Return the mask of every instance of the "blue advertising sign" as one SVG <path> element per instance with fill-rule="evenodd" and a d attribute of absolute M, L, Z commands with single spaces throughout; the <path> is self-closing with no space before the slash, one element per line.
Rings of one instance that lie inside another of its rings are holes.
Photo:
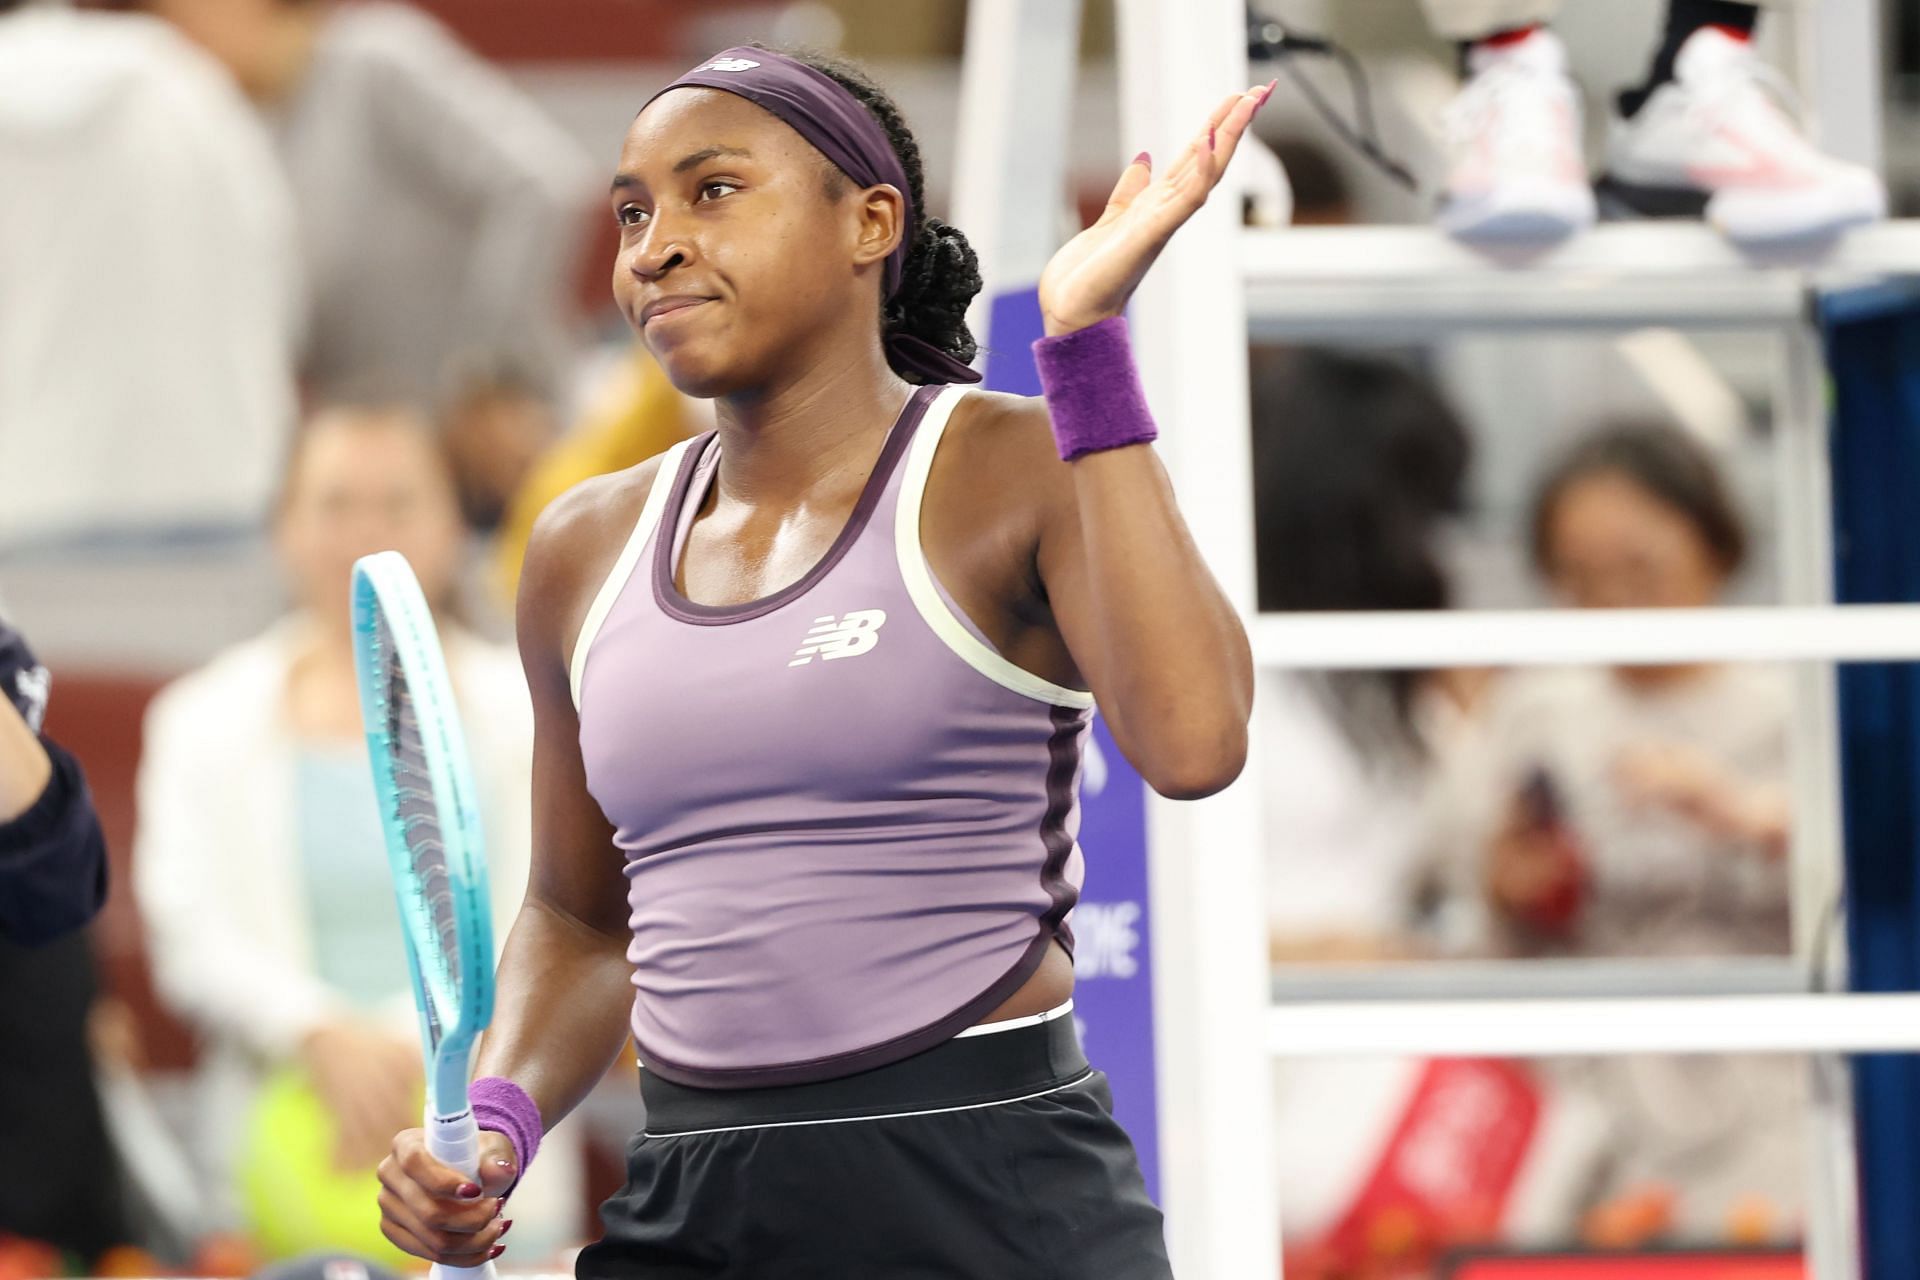
<path fill-rule="evenodd" d="M 1107 1075 L 1114 1095 L 1116 1117 L 1135 1143 L 1149 1194 L 1158 1199 L 1158 1140 L 1144 782 L 1119 752 L 1103 721 L 1096 718 L 1082 780 L 1082 825 L 1078 839 L 1087 863 L 1084 894 L 1070 921 L 1076 940 L 1075 1015 L 1090 1061 Z M 985 385 L 994 390 L 1031 396 L 1041 392 L 1029 345 L 1043 333 L 1035 290 L 1027 289 L 998 295 L 993 302 Z"/>

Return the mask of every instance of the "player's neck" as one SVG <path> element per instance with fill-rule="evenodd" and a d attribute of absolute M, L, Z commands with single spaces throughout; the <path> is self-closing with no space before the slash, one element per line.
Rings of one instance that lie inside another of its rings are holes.
<path fill-rule="evenodd" d="M 888 366 L 878 345 L 869 341 L 839 355 L 808 361 L 795 377 L 767 390 L 721 399 L 716 406 L 722 458 L 716 485 L 722 499 L 751 505 L 792 506 L 836 476 L 852 472 L 864 476 L 912 389 Z"/>

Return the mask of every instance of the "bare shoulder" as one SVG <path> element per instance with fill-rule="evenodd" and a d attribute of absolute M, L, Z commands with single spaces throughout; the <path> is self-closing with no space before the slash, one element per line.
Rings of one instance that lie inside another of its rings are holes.
<path fill-rule="evenodd" d="M 955 407 L 940 451 L 953 461 L 949 474 L 955 474 L 965 488 L 977 491 L 980 484 L 1009 498 L 1033 499 L 1058 495 L 1071 487 L 1071 472 L 1058 456 L 1044 399 L 996 392 L 973 391 Z"/>
<path fill-rule="evenodd" d="M 552 657 L 566 653 L 589 605 L 633 531 L 663 462 L 658 456 L 624 470 L 587 479 L 564 492 L 541 512 L 530 533 L 517 599 L 517 629 L 523 656 L 531 659 L 536 652 Z"/>
<path fill-rule="evenodd" d="M 1035 449 L 1044 447 L 1051 454 L 1050 418 L 1043 398 L 973 389 L 955 406 L 948 430 L 950 436 L 1001 449 Z"/>

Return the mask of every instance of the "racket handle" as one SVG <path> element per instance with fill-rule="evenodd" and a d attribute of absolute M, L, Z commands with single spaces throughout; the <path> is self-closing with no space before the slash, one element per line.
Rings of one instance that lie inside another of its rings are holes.
<path fill-rule="evenodd" d="M 429 1105 L 424 1122 L 429 1154 L 442 1163 L 477 1178 L 479 1165 L 478 1126 L 470 1107 L 451 1117 L 439 1116 Z M 466 1268 L 434 1264 L 430 1271 L 431 1280 L 495 1280 L 495 1269 L 490 1260 L 478 1267 Z"/>

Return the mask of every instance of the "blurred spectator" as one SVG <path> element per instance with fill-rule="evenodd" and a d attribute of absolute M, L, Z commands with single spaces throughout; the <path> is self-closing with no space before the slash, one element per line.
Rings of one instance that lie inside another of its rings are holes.
<path fill-rule="evenodd" d="M 1461 509 L 1470 451 L 1464 426 L 1420 376 L 1390 361 L 1310 349 L 1267 350 L 1253 353 L 1253 411 L 1260 609 L 1264 611 L 1440 610 L 1450 601 L 1439 549 L 1442 523 Z M 1435 738 L 1449 719 L 1447 681 L 1434 673 L 1264 673 L 1259 698 L 1268 766 L 1261 783 L 1270 838 L 1269 911 L 1277 960 L 1375 959 L 1407 951 L 1429 839 L 1424 802 Z"/>
<path fill-rule="evenodd" d="M 510 503 L 497 542 L 495 570 L 503 601 L 513 601 L 526 545 L 535 521 L 550 502 L 585 479 L 633 467 L 704 428 L 712 416 L 711 402 L 695 401 L 678 393 L 643 345 L 635 342 L 593 397 L 581 421 L 532 465 Z"/>
<path fill-rule="evenodd" d="M 466 522 L 478 531 L 493 531 L 501 524 L 511 503 L 544 452 L 551 447 L 559 432 L 553 408 L 540 392 L 528 384 L 484 377 L 459 389 L 442 416 L 445 443 Z"/>
<path fill-rule="evenodd" d="M 106 890 L 105 851 L 92 803 L 76 762 L 56 745 L 37 737 L 51 681 L 17 633 L 0 622 L 0 1046 L 0 1134 L 5 1136 L 6 1160 L 0 1163 L 0 1237 L 15 1235 L 77 1252 L 89 1264 L 106 1249 L 131 1239 L 117 1159 L 109 1141 L 94 1081 L 87 1029 L 96 980 L 87 938 L 77 932 L 99 908 Z"/>
<path fill-rule="evenodd" d="M 1471 873 L 1501 948 L 1515 954 L 1638 957 L 1785 954 L 1789 948 L 1787 846 L 1788 689 L 1785 671 L 1754 665 L 1689 664 L 1596 670 L 1534 670 L 1504 676 L 1488 695 L 1479 751 L 1458 753 L 1446 789 Z M 1610 1162 L 1589 1234 L 1619 1245 L 1647 1235 L 1757 1242 L 1795 1232 L 1803 1190 L 1804 1063 L 1792 1058 L 1646 1057 L 1560 1064 L 1558 1079 L 1597 1101 L 1612 1120 Z M 1535 564 L 1565 603 L 1585 608 L 1710 606 L 1719 601 L 1746 556 L 1746 528 L 1710 457 L 1686 435 L 1662 426 L 1625 424 L 1607 428 L 1579 444 L 1547 475 L 1535 500 L 1531 534 Z"/>
<path fill-rule="evenodd" d="M 220 59 L 268 115 L 294 193 L 312 305 L 301 373 L 315 399 L 324 403 L 375 389 L 381 397 L 437 409 L 491 381 L 556 402 L 575 350 L 567 319 L 567 292 L 595 199 L 593 167 L 577 146 L 499 71 L 460 44 L 437 20 L 409 5 L 383 2 L 338 4 L 330 0 L 130 0 L 173 24 Z"/>
<path fill-rule="evenodd" d="M 1701 955 L 1784 954 L 1789 946 L 1786 867 L 1787 675 L 1777 667 L 1698 664 L 1520 672 L 1501 679 L 1489 700 L 1486 743 L 1495 808 L 1480 814 L 1487 902 L 1513 948 L 1592 955 Z M 1670 428 L 1629 424 L 1604 430 L 1581 444 L 1551 471 L 1535 499 L 1530 537 L 1535 564 L 1563 601 L 1578 607 L 1701 607 L 1718 602 L 1745 559 L 1746 528 L 1709 456 L 1686 436 Z"/>
<path fill-rule="evenodd" d="M 109 529 L 223 525 L 256 520 L 264 508 L 293 417 L 292 357 L 299 310 L 294 239 L 284 184 L 261 126 L 216 64 L 161 23 L 134 16 L 15 7 L 0 0 L 0 171 L 8 197 L 0 205 L 0 474 L 14 480 L 0 508 L 0 546 Z"/>
<path fill-rule="evenodd" d="M 421 1065 L 408 973 L 360 717 L 352 649 L 349 573 L 359 555 L 390 548 L 403 551 L 440 614 L 441 632 L 482 797 L 497 939 L 503 939 L 524 892 L 528 864 L 531 713 L 514 653 L 474 638 L 444 612 L 464 537 L 448 465 L 424 419 L 407 409 L 335 408 L 318 414 L 298 437 L 277 516 L 275 539 L 296 603 L 296 613 L 161 692 L 148 713 L 134 867 L 158 990 L 204 1035 L 204 1157 L 227 1195 L 244 1183 L 250 1227 L 276 1252 L 329 1247 L 365 1252 L 382 1246 L 367 1210 L 376 1191 L 372 1171 L 396 1131 L 419 1122 Z M 528 1243 L 576 1224 L 575 1169 L 565 1158 L 544 1165 L 515 1196 Z M 332 1134 L 314 1155 L 313 1185 L 279 1185 L 269 1132 L 277 1127 Z M 320 1200 L 341 1205 L 354 1237 L 326 1239 Z"/>

